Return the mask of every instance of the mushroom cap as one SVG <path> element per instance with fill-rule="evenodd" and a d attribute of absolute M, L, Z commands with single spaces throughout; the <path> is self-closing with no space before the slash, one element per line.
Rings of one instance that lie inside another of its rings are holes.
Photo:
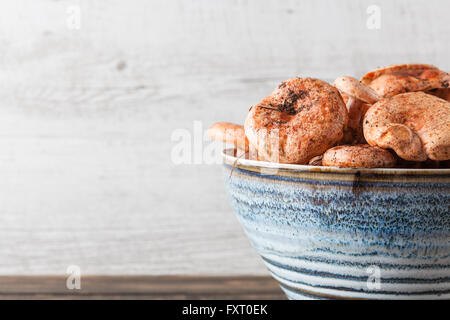
<path fill-rule="evenodd" d="M 224 122 L 216 122 L 207 130 L 207 134 L 211 139 L 235 145 L 239 149 L 243 150 L 248 151 L 249 145 L 248 141 L 245 135 L 244 127 L 242 125 Z"/>
<path fill-rule="evenodd" d="M 377 146 L 387 149 L 393 149 L 401 159 L 413 161 L 425 161 L 426 159 L 437 160 L 450 160 L 450 103 L 444 100 L 422 92 L 413 92 L 411 93 L 400 94 L 391 98 L 383 99 L 372 106 L 366 113 L 363 122 L 363 129 L 365 138 L 370 145 Z"/>
<path fill-rule="evenodd" d="M 450 102 L 450 88 L 445 88 L 441 89 L 436 89 L 425 92 L 427 93 L 436 96 L 449 102 Z"/>
<path fill-rule="evenodd" d="M 326 151 L 323 156 L 322 165 L 326 166 L 339 167 L 362 168 L 385 168 L 394 167 L 396 163 L 395 157 L 387 150 L 375 146 L 365 145 L 343 145 L 332 148 Z"/>
<path fill-rule="evenodd" d="M 334 82 L 334 86 L 340 91 L 347 95 L 366 103 L 372 104 L 378 101 L 379 97 L 376 91 L 362 83 L 358 79 L 348 76 L 343 76 L 338 78 Z"/>
<path fill-rule="evenodd" d="M 379 68 L 369 72 L 361 78 L 361 82 L 366 85 L 368 85 L 375 79 L 382 75 L 389 74 L 393 74 L 405 72 L 409 74 L 413 72 L 421 72 L 424 70 L 440 70 L 436 66 L 428 64 L 395 64 L 397 65 L 392 65 L 384 67 Z"/>
<path fill-rule="evenodd" d="M 450 86 L 450 78 L 449 74 L 432 65 L 424 64 L 403 64 L 401 65 L 395 65 L 378 69 L 370 72 L 361 78 L 361 82 L 375 90 L 381 98 L 391 97 L 397 94 L 420 91 L 426 91 L 438 88 L 446 88 Z"/>
<path fill-rule="evenodd" d="M 283 82 L 267 97 L 251 108 L 244 124 L 245 133 L 252 147 L 256 149 L 261 160 L 284 163 L 306 164 L 313 157 L 321 154 L 330 147 L 342 139 L 344 127 L 347 125 L 348 115 L 346 107 L 337 89 L 324 81 L 308 78 L 295 78 Z"/>

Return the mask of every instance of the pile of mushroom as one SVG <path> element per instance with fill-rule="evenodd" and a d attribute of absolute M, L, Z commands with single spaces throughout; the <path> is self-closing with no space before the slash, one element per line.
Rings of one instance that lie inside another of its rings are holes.
<path fill-rule="evenodd" d="M 336 79 L 333 86 L 320 80 L 307 78 L 296 78 L 285 81 L 258 104 L 252 107 L 243 126 L 226 123 L 216 123 L 209 130 L 210 138 L 234 144 L 241 153 L 258 160 L 274 162 L 357 168 L 381 168 L 396 167 L 430 168 L 447 167 L 450 159 L 450 75 L 434 66 L 422 64 L 404 64 L 378 69 L 367 74 L 360 81 L 352 77 L 344 76 Z"/>

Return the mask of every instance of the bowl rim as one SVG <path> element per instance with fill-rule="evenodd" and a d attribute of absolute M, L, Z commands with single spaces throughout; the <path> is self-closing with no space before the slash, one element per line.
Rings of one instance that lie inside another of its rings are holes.
<path fill-rule="evenodd" d="M 282 169 L 282 171 L 286 171 L 299 172 L 297 171 L 316 173 L 331 173 L 354 174 L 358 174 L 362 173 L 369 174 L 398 175 L 398 174 L 405 175 L 450 175 L 450 168 L 434 169 L 424 169 L 402 168 L 346 168 L 334 167 L 318 166 L 294 164 L 276 163 L 264 161 L 245 159 L 233 156 L 235 148 L 225 148 L 222 152 L 222 157 L 225 164 L 243 169 L 250 168 L 259 170 L 264 169 Z M 278 175 L 276 172 L 272 175 Z"/>

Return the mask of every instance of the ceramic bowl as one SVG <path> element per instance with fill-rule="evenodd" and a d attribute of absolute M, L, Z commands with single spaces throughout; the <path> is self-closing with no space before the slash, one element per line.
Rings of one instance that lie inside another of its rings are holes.
<path fill-rule="evenodd" d="M 367 299 L 450 299 L 450 169 L 356 169 L 280 164 L 234 158 L 232 149 L 223 152 L 224 166 L 224 179 L 232 207 L 250 240 L 273 276 L 290 299 L 342 299 L 346 298 Z"/>

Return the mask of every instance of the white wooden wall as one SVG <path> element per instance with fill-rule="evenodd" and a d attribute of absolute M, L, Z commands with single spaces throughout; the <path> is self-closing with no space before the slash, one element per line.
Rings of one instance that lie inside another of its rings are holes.
<path fill-rule="evenodd" d="M 358 1 L 307 0 L 301 1 L 245 0 L 97 0 L 93 1 L 5 0 L 0 2 L 0 274 L 62 274 L 69 265 L 78 265 L 84 274 L 262 274 L 266 271 L 246 239 L 231 210 L 224 191 L 220 165 L 175 165 L 171 160 L 172 134 L 175 129 L 193 130 L 194 121 L 201 121 L 205 130 L 214 120 L 242 122 L 249 107 L 271 91 L 281 80 L 298 75 L 331 79 L 344 74 L 359 76 L 371 68 L 392 63 L 413 62 L 432 63 L 450 71 L 450 25 L 448 21 L 449 1 L 382 0 Z M 374 4 L 381 8 L 381 29 L 367 29 L 367 8 Z M 80 29 L 76 28 L 78 8 L 80 13 Z"/>

